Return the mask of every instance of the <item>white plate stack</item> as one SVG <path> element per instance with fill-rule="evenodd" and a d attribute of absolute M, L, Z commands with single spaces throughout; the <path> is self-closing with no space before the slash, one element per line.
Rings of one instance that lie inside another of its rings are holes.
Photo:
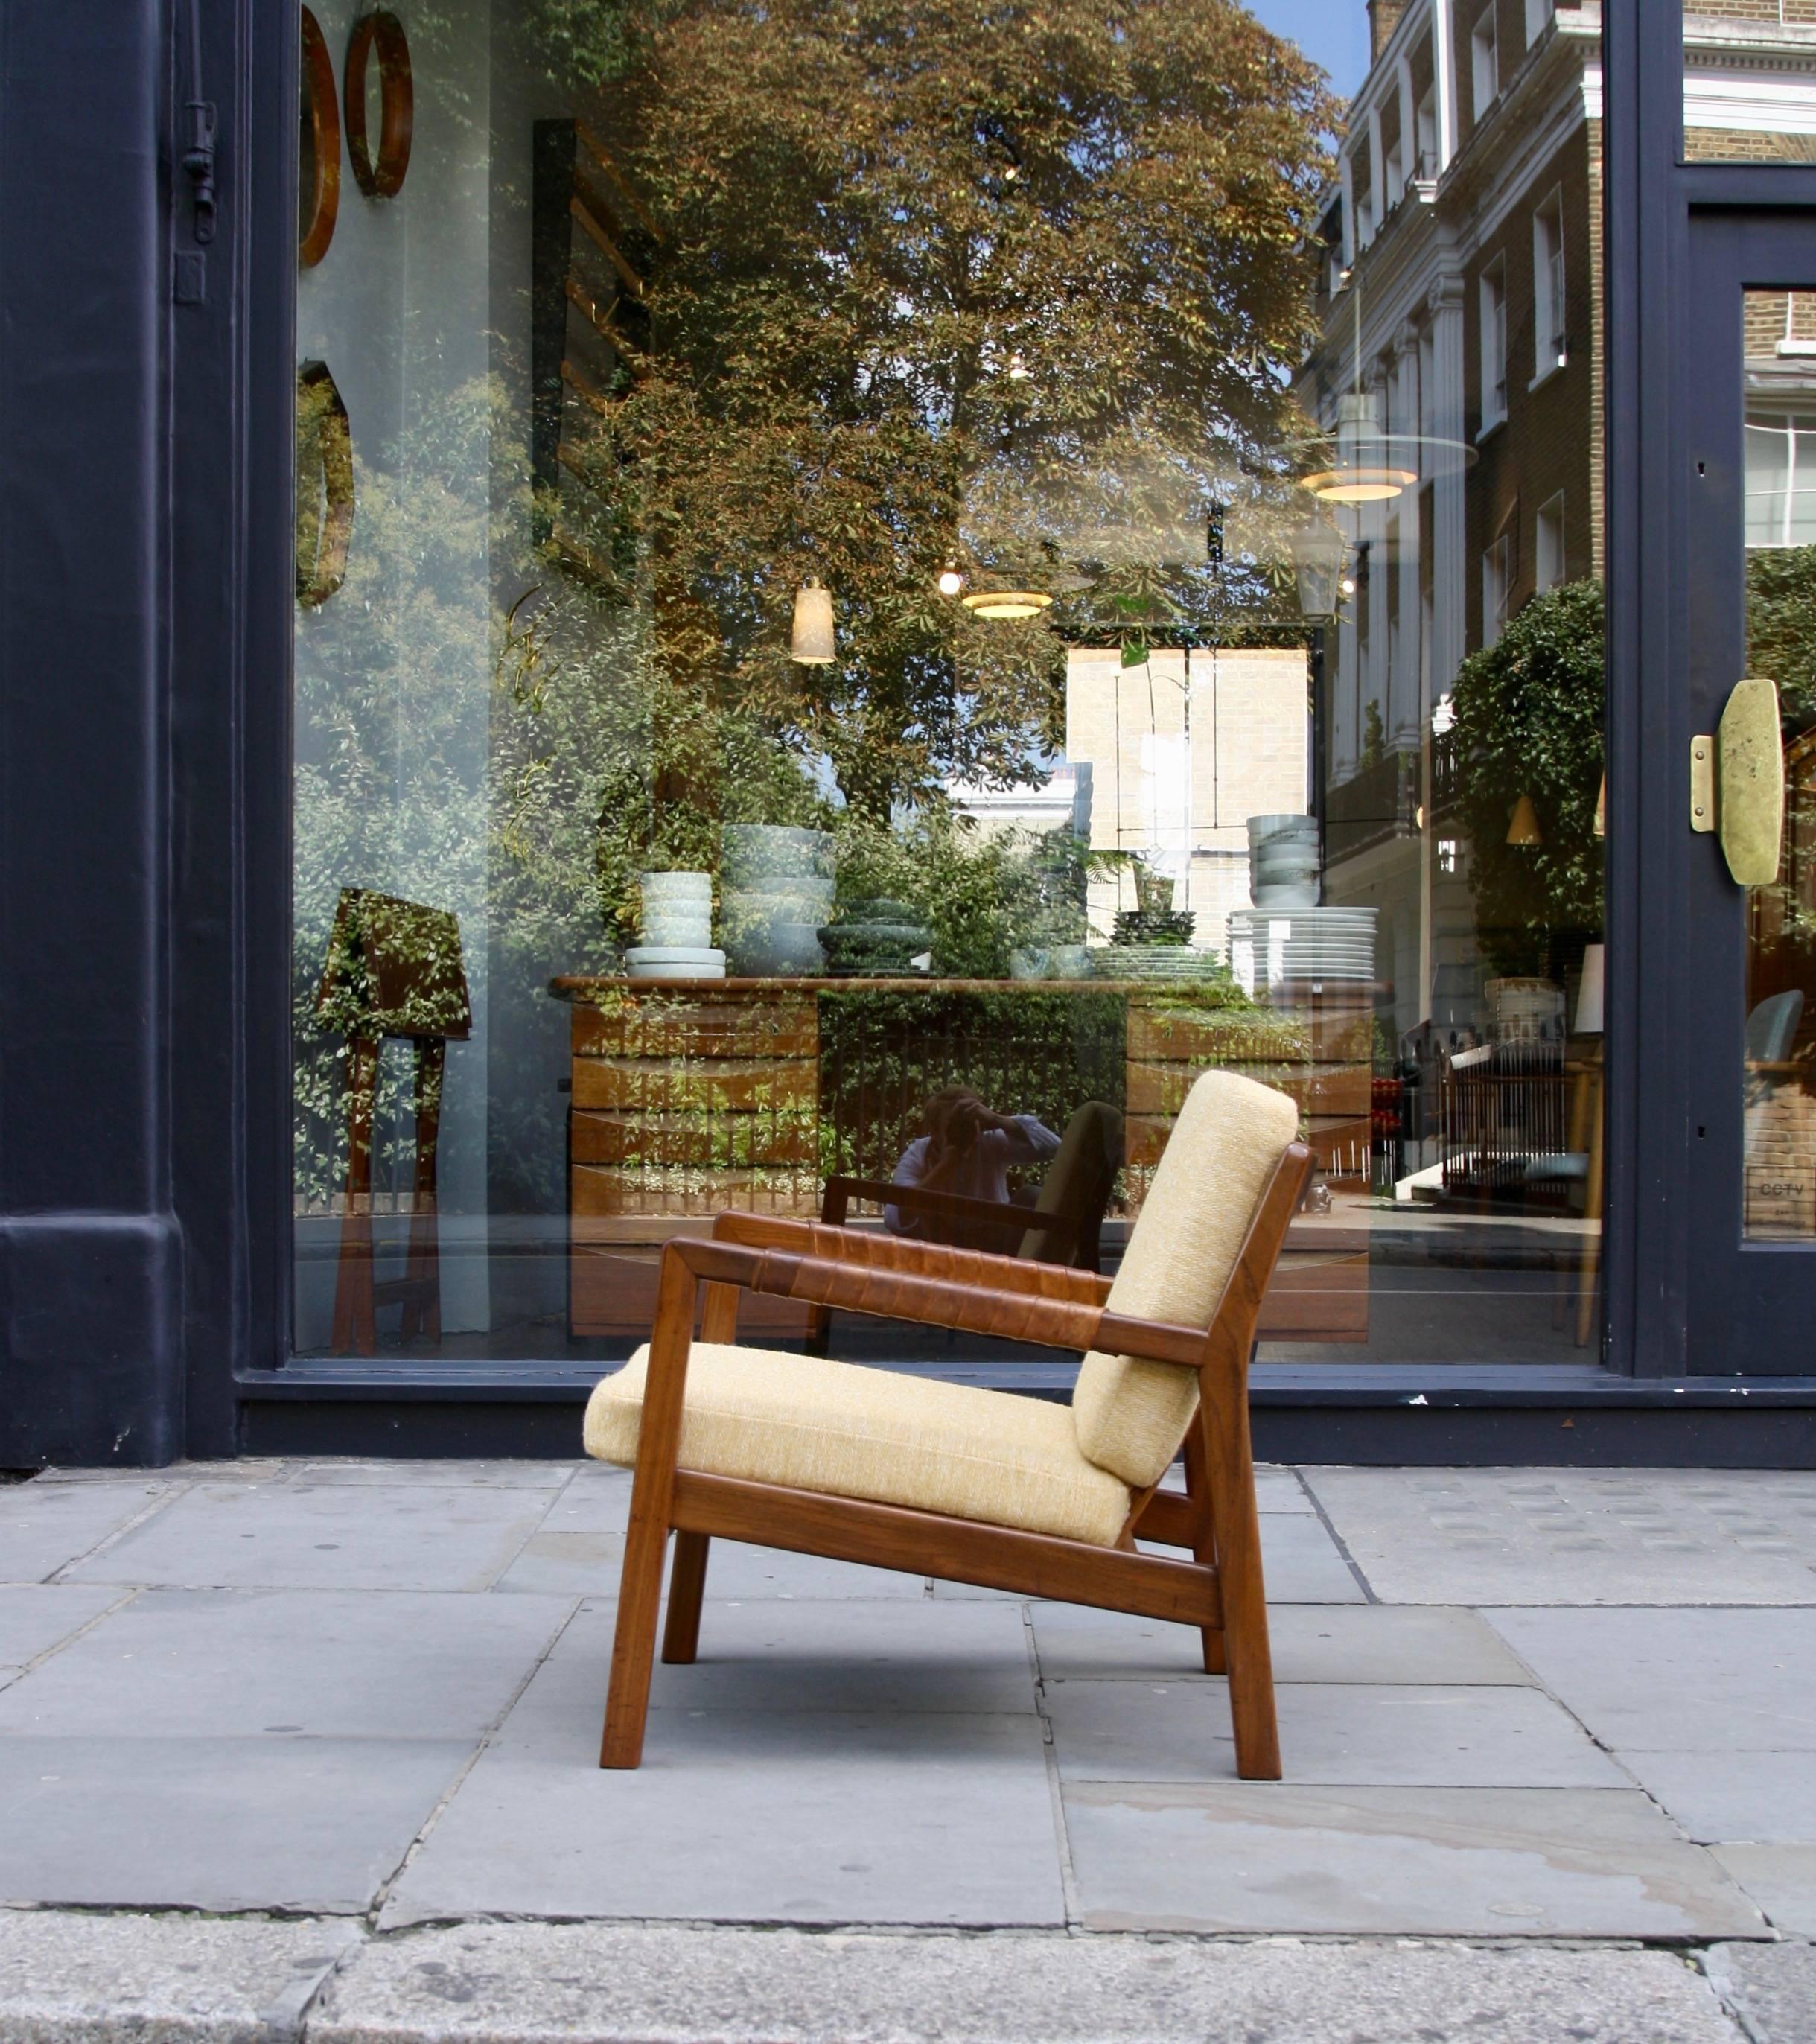
<path fill-rule="evenodd" d="M 1233 910 L 1227 920 L 1229 960 L 1233 974 L 1250 993 L 1284 982 L 1369 982 L 1376 979 L 1376 909 L 1369 908 L 1302 907 L 1288 911 Z"/>
<path fill-rule="evenodd" d="M 1321 864 L 1318 819 L 1309 815 L 1274 813 L 1248 817 L 1251 902 L 1257 909 L 1278 910 L 1315 907 L 1319 899 Z"/>
<path fill-rule="evenodd" d="M 656 978 L 724 978 L 726 955 L 712 946 L 712 875 L 705 872 L 647 872 L 639 875 L 642 907 L 639 921 L 643 944 L 625 953 L 626 966 L 629 977 Z"/>

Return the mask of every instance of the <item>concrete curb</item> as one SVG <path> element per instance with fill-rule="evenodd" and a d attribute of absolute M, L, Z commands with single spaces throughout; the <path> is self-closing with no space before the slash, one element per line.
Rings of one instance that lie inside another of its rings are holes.
<path fill-rule="evenodd" d="M 0 1910 L 0 2044 L 112 2044 L 122 2038 L 146 2044 L 269 2044 L 298 2035 L 305 2011 L 336 1964 L 360 1942 L 363 1928 L 355 1921 L 330 1919 L 223 1919 L 203 1917 Z"/>
<path fill-rule="evenodd" d="M 373 1934 L 360 1922 L 89 1914 L 0 1910 L 0 2044 L 1550 2044 L 1565 2036 L 1606 2044 L 1740 2044 L 1741 2034 L 1691 1959 L 1657 1950 L 1394 1940 L 1338 1944 L 1276 1938 L 1239 1942 L 1050 1933 L 900 1934 L 542 1923 L 477 1923 Z M 1736 1946 L 1722 1977 L 1792 1948 Z M 1802 1977 L 1781 1967 L 1771 1985 L 1786 2011 Z M 1758 2031 L 1763 2044 L 1812 2034 L 1807 2027 Z"/>

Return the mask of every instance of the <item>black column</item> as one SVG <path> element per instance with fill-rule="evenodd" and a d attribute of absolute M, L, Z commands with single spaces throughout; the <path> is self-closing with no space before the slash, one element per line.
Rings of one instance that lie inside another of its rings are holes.
<path fill-rule="evenodd" d="M 168 259 L 159 188 L 165 49 L 155 0 L 92 0 L 83 6 L 9 6 L 0 25 L 0 282 L 6 322 L 0 355 L 0 1463 L 167 1461 L 182 1443 L 182 1250 L 169 1197 L 167 1089 L 167 752 L 163 682 L 163 275 Z"/>

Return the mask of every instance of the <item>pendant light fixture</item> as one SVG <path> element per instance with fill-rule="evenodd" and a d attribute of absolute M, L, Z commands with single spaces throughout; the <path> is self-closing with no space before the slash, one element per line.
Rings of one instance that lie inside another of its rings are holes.
<path fill-rule="evenodd" d="M 1345 273 L 1344 289 L 1350 294 L 1354 325 L 1353 386 L 1339 397 L 1335 428 L 1296 444 L 1295 451 L 1309 470 L 1299 478 L 1300 486 L 1321 501 L 1338 506 L 1357 506 L 1392 500 L 1424 479 L 1460 473 L 1474 465 L 1476 450 L 1460 441 L 1426 434 L 1384 429 L 1374 395 L 1364 389 L 1361 279 L 1353 271 Z"/>
<path fill-rule="evenodd" d="M 1399 466 L 1388 456 L 1399 450 L 1380 430 L 1372 394 L 1353 392 L 1340 398 L 1338 424 L 1330 465 L 1302 478 L 1300 486 L 1323 502 L 1354 505 L 1396 498 L 1418 480 L 1417 471 Z"/>
<path fill-rule="evenodd" d="M 831 592 L 812 575 L 797 590 L 794 605 L 790 657 L 797 663 L 812 665 L 831 664 L 835 659 L 835 641 Z"/>
<path fill-rule="evenodd" d="M 1530 794 L 1522 792 L 1513 810 L 1505 842 L 1511 847 L 1538 847 L 1545 843 Z"/>
<path fill-rule="evenodd" d="M 965 607 L 980 617 L 1001 620 L 1025 619 L 1035 616 L 1051 605 L 1054 598 L 1043 592 L 1024 589 L 980 590 L 962 598 Z"/>

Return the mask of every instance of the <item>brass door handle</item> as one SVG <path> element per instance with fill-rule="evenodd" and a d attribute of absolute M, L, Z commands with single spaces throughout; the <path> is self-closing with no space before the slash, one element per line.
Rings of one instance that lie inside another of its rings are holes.
<path fill-rule="evenodd" d="M 1783 815 L 1783 770 L 1778 693 L 1773 681 L 1757 678 L 1741 680 L 1730 694 L 1716 734 L 1699 734 L 1691 740 L 1691 825 L 1696 831 L 1718 830 L 1724 855 L 1735 882 L 1743 887 L 1769 884 L 1777 878 L 1780 863 Z"/>

